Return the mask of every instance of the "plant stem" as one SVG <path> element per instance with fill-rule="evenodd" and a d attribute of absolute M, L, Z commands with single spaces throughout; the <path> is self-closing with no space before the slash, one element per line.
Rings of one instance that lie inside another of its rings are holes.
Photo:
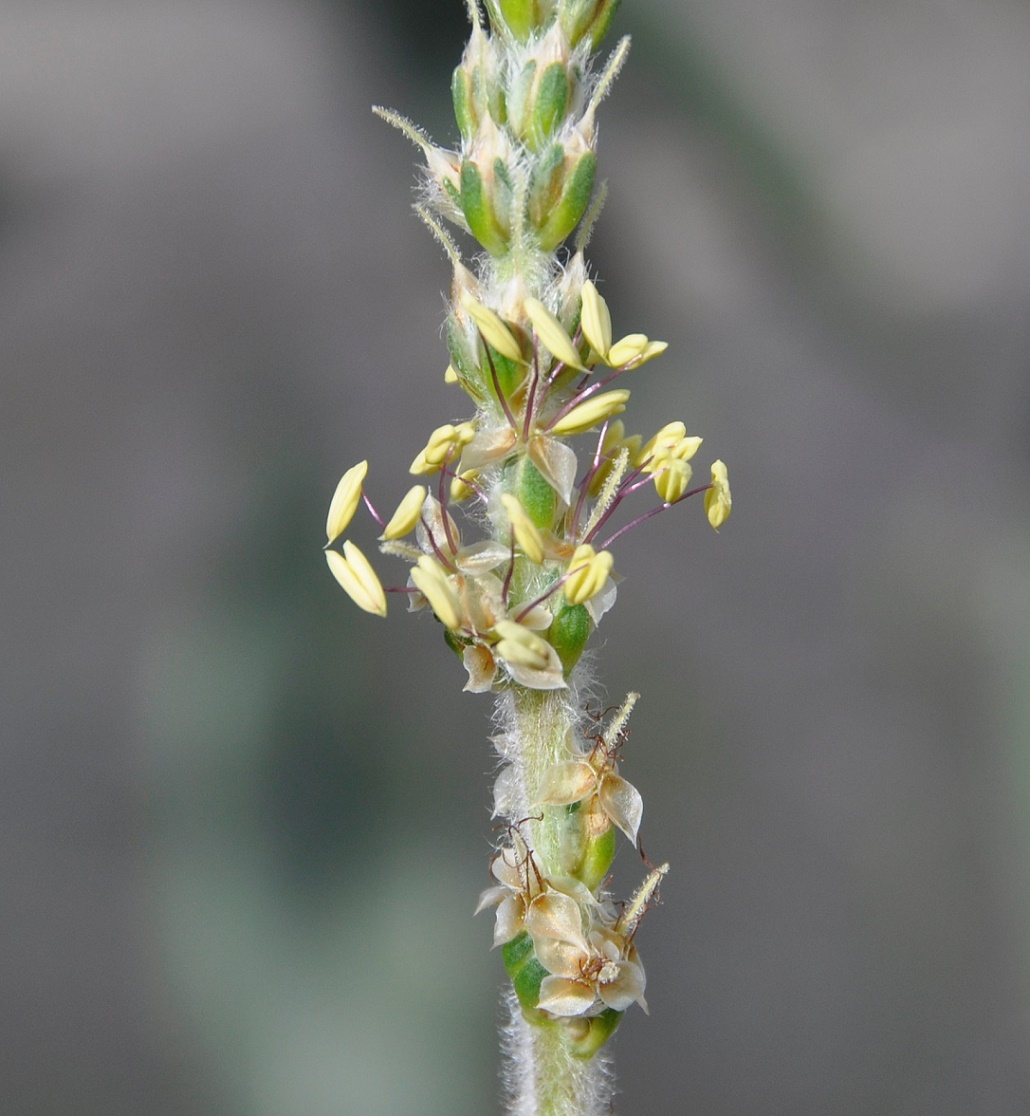
<path fill-rule="evenodd" d="M 508 1116 L 611 1116 L 614 1079 L 607 1050 L 601 1050 L 591 1058 L 581 1059 L 572 1054 L 563 1036 L 564 1023 L 540 1027 L 526 1022 L 514 993 L 509 988 L 505 993 L 505 1006 L 510 1016 L 504 1037 L 505 1064 L 503 1074 L 508 1094 Z"/>
<path fill-rule="evenodd" d="M 564 809 L 537 808 L 541 783 L 549 766 L 569 759 L 568 739 L 578 720 L 577 687 L 573 678 L 565 691 L 536 691 L 513 685 L 498 700 L 498 719 L 505 728 L 508 742 L 505 750 L 515 768 L 515 785 L 519 789 L 512 813 L 542 875 L 553 879 L 567 875 L 569 827 Z M 507 1084 L 509 1116 L 604 1116 L 612 1111 L 613 1077 L 607 1052 L 599 1052 L 589 1059 L 575 1056 L 567 1041 L 580 1025 L 578 1020 L 558 1021 L 548 1025 L 527 1022 L 511 989 L 504 992 L 508 1019 L 505 1034 L 506 1063 L 503 1072 Z"/>

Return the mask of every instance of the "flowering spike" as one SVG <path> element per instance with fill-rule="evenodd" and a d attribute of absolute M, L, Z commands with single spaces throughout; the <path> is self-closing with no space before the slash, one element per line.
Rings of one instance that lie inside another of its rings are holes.
<path fill-rule="evenodd" d="M 496 694 L 500 766 L 492 802 L 503 833 L 478 909 L 495 908 L 493 935 L 511 982 L 508 1047 L 518 1052 L 508 1116 L 595 1116 L 612 1110 L 610 1075 L 599 1052 L 634 1002 L 646 1010 L 644 970 L 636 946 L 637 929 L 668 866 L 653 870 L 628 904 L 618 904 L 605 889 L 618 841 L 638 843 L 643 797 L 619 772 L 633 693 L 601 731 L 582 702 L 595 685 L 587 643 L 618 595 L 611 546 L 624 535 L 702 490 L 708 521 L 718 530 L 732 509 L 726 466 L 715 461 L 710 484 L 690 489 L 693 460 L 703 443 L 680 422 L 668 423 L 645 443 L 619 420 L 631 396 L 612 381 L 665 353 L 667 344 L 634 331 L 613 340 L 612 313 L 591 278 L 584 252 L 604 200 L 604 186 L 595 192 L 599 108 L 627 56 L 629 40 L 623 37 L 605 63 L 592 56 L 611 25 L 619 0 L 465 0 L 472 31 L 450 85 L 459 140 L 454 151 L 436 146 L 419 127 L 389 109 L 374 110 L 418 146 L 425 163 L 417 212 L 448 257 L 452 275 L 444 331 L 449 362 L 443 379 L 461 386 L 475 413 L 433 429 L 410 470 L 436 483 L 411 487 L 387 523 L 365 500 L 381 528 L 380 553 L 408 565 L 407 609 L 434 615 L 465 671 L 464 690 Z M 333 575 L 362 609 L 384 616 L 386 593 L 362 552 L 349 541 L 325 555 Z M 344 474 L 326 519 L 330 545 L 343 536 L 361 502 L 367 462 Z M 610 518 L 653 485 L 662 503 L 628 515 L 614 531 L 604 529 Z M 466 263 L 446 222 L 472 235 L 484 252 Z M 571 250 L 559 247 L 575 233 Z"/>

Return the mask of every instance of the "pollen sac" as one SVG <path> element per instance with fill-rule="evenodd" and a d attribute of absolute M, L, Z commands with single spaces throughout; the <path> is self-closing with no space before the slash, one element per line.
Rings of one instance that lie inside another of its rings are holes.
<path fill-rule="evenodd" d="M 581 657 L 592 630 L 590 615 L 586 607 L 582 604 L 572 605 L 564 602 L 555 615 L 547 634 L 548 640 L 555 649 L 567 678 Z"/>

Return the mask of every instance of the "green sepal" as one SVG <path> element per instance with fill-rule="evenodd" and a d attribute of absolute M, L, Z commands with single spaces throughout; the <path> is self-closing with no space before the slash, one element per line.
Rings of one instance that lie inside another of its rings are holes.
<path fill-rule="evenodd" d="M 568 69 L 562 62 L 553 62 L 544 71 L 540 79 L 534 101 L 527 144 L 534 151 L 539 150 L 548 139 L 555 133 L 565 117 L 570 95 Z"/>
<path fill-rule="evenodd" d="M 571 1053 L 578 1058 L 585 1059 L 593 1057 L 610 1038 L 618 1026 L 624 1013 L 609 1008 L 598 1015 L 590 1018 L 573 1020 L 567 1029 L 565 1039 Z"/>
<path fill-rule="evenodd" d="M 586 152 L 579 158 L 571 175 L 566 176 L 559 201 L 538 231 L 538 240 L 540 248 L 545 251 L 552 251 L 571 233 L 583 216 L 589 204 L 593 188 L 597 163 L 596 156 L 591 152 Z"/>
<path fill-rule="evenodd" d="M 585 35 L 589 34 L 592 48 L 597 49 L 609 30 L 615 14 L 619 6 L 620 0 L 572 0 L 562 6 L 560 17 L 562 27 L 574 48 Z"/>
<path fill-rule="evenodd" d="M 499 127 L 507 124 L 508 116 L 506 93 L 502 83 L 496 80 L 490 81 L 484 70 L 481 68 L 477 70 L 478 88 L 483 90 L 482 96 L 488 113 Z"/>
<path fill-rule="evenodd" d="M 460 190 L 448 179 L 443 179 L 441 185 L 448 198 L 453 204 L 456 210 L 460 212 L 463 210 Z M 460 227 L 460 220 L 456 217 L 451 217 Z"/>
<path fill-rule="evenodd" d="M 496 222 L 502 230 L 511 230 L 511 216 L 514 194 L 514 185 L 507 166 L 501 158 L 495 158 L 493 165 L 494 184 L 493 203 Z"/>
<path fill-rule="evenodd" d="M 448 647 L 461 659 L 468 644 L 468 641 L 462 639 L 449 629 L 444 628 L 444 640 Z"/>
<path fill-rule="evenodd" d="M 553 528 L 558 507 L 557 493 L 527 456 L 521 456 L 515 466 L 515 474 L 513 478 L 513 491 L 534 524 L 539 528 L 546 530 Z"/>
<path fill-rule="evenodd" d="M 533 172 L 529 190 L 528 205 L 528 213 L 531 223 L 537 228 L 544 225 L 550 213 L 559 200 L 564 179 L 565 150 L 560 143 L 553 143 L 536 162 Z"/>
<path fill-rule="evenodd" d="M 556 613 L 547 634 L 548 640 L 554 648 L 562 664 L 566 678 L 580 658 L 592 631 L 592 623 L 589 612 L 583 604 L 571 605 L 564 601 Z"/>
<path fill-rule="evenodd" d="M 606 830 L 597 836 L 587 841 L 585 854 L 576 876 L 591 891 L 596 890 L 608 875 L 615 857 L 617 846 L 616 829 L 610 823 Z"/>
<path fill-rule="evenodd" d="M 498 224 L 487 187 L 477 165 L 470 160 L 462 163 L 460 178 L 460 204 L 471 233 L 490 254 L 498 257 L 507 254 L 509 247 L 507 234 Z"/>
<path fill-rule="evenodd" d="M 466 334 L 452 314 L 448 316 L 445 323 L 445 336 L 451 363 L 458 377 L 459 384 L 474 401 L 479 402 L 484 398 L 482 375 L 469 350 Z"/>
<path fill-rule="evenodd" d="M 509 118 L 509 126 L 520 139 L 525 140 L 529 121 L 529 107 L 534 80 L 537 69 L 536 59 L 529 59 L 512 81 L 507 94 L 507 103 Z"/>
<path fill-rule="evenodd" d="M 510 359 L 496 350 L 491 346 L 487 345 L 488 354 L 496 374 L 501 393 L 506 400 L 511 400 L 525 379 L 527 372 L 525 365 Z M 486 380 L 491 396 L 497 399 L 497 393 L 493 378 L 490 374 L 489 362 L 483 364 L 483 374 Z"/>
<path fill-rule="evenodd" d="M 454 71 L 451 84 L 454 113 L 459 130 L 465 142 L 470 143 L 475 135 L 478 125 L 478 114 L 475 107 L 471 77 L 463 67 L 459 66 Z"/>
<path fill-rule="evenodd" d="M 602 0 L 594 20 L 589 29 L 592 47 L 596 50 L 608 33 L 620 4 L 622 0 Z"/>
<path fill-rule="evenodd" d="M 520 1004 L 525 1011 L 536 1010 L 540 997 L 540 985 L 548 973 L 536 957 L 532 940 L 527 931 L 523 931 L 502 947 L 502 956 L 505 967 Z"/>
<path fill-rule="evenodd" d="M 494 0 L 487 6 L 492 16 L 499 16 L 515 38 L 521 42 L 526 42 L 532 32 L 540 25 L 541 17 L 539 0 Z"/>

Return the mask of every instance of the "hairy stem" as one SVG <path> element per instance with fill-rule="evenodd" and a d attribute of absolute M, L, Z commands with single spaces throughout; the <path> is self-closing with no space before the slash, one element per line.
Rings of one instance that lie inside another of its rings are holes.
<path fill-rule="evenodd" d="M 514 804 L 514 817 L 542 875 L 557 879 L 567 874 L 569 832 L 564 809 L 538 807 L 539 789 L 548 766 L 569 759 L 567 740 L 578 722 L 577 687 L 572 682 L 566 691 L 535 691 L 516 686 L 505 692 L 498 700 L 498 718 L 507 736 L 506 752 L 514 766 L 518 800 Z M 528 1023 L 511 989 L 504 992 L 508 1017 L 504 1030 L 505 1063 L 503 1074 L 507 1087 L 509 1116 L 599 1116 L 612 1112 L 614 1081 L 609 1057 L 602 1051 L 587 1059 L 573 1054 L 569 1042 L 582 1026 L 579 1020 L 558 1021 L 544 1026 Z"/>
<path fill-rule="evenodd" d="M 541 1027 L 526 1022 L 514 993 L 509 989 L 504 993 L 508 1018 L 504 1031 L 505 1064 L 503 1070 L 509 1116 L 609 1116 L 613 1111 L 614 1078 L 608 1053 L 604 1049 L 587 1060 L 572 1055 L 563 1035 L 564 1024 Z"/>

